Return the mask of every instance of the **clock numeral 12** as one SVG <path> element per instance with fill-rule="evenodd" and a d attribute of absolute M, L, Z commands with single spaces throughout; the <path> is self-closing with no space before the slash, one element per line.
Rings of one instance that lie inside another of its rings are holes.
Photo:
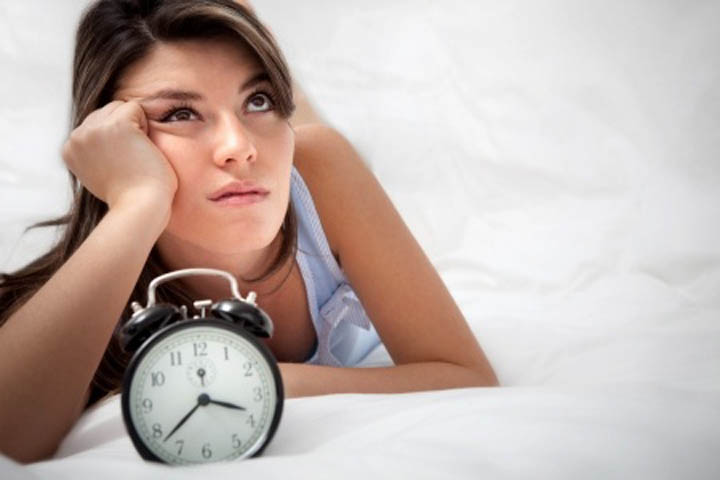
<path fill-rule="evenodd" d="M 203 341 L 204 342 L 193 343 L 193 346 L 194 356 L 207 356 L 206 347 L 207 349 L 207 343 Z"/>

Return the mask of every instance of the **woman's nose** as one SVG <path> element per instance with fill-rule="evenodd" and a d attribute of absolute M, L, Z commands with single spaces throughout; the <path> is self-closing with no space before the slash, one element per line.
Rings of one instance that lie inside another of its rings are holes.
<path fill-rule="evenodd" d="M 223 167 L 227 162 L 234 161 L 238 163 L 253 162 L 257 159 L 257 151 L 251 136 L 241 121 L 235 115 L 224 118 L 220 123 L 217 131 L 216 144 L 217 146 L 214 153 L 214 161 L 218 166 Z"/>

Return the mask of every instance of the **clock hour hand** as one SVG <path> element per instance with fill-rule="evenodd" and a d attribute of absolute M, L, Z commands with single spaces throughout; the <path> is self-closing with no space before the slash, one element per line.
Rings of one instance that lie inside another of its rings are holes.
<path fill-rule="evenodd" d="M 229 408 L 241 410 L 246 410 L 246 408 L 236 405 L 232 403 L 221 401 L 210 399 L 209 398 L 208 402 L 214 404 Z"/>
<path fill-rule="evenodd" d="M 198 407 L 207 405 L 210 401 L 209 396 L 203 393 L 204 394 L 199 395 L 197 401 L 196 405 L 185 415 L 173 429 L 165 438 L 162 442 L 165 442 L 184 424 L 197 409 Z"/>

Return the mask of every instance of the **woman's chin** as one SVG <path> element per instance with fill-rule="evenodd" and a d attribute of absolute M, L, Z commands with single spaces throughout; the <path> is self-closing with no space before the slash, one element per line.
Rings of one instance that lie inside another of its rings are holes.
<path fill-rule="evenodd" d="M 196 254 L 225 257 L 255 255 L 269 247 L 277 236 L 277 233 L 268 235 L 244 235 L 238 231 L 234 236 L 232 231 L 227 231 L 219 238 L 210 238 L 206 235 L 202 235 L 202 229 L 191 234 L 174 232 L 165 230 L 158 241 L 165 253 L 175 257 L 192 256 Z"/>

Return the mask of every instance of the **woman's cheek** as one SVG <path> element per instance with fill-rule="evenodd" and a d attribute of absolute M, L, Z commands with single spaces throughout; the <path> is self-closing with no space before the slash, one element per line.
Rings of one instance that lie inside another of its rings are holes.
<path fill-rule="evenodd" d="M 286 159 L 291 164 L 294 156 L 295 142 L 295 138 L 294 133 L 289 125 L 285 125 L 275 136 L 270 144 L 275 150 L 274 157 Z"/>
<path fill-rule="evenodd" d="M 197 143 L 188 140 L 178 135 L 174 135 L 163 132 L 150 133 L 150 138 L 173 168 L 181 180 L 185 177 L 193 176 L 194 172 L 190 171 L 188 167 L 192 167 L 200 164 L 200 162 L 188 161 L 192 158 L 196 158 L 199 154 Z"/>

